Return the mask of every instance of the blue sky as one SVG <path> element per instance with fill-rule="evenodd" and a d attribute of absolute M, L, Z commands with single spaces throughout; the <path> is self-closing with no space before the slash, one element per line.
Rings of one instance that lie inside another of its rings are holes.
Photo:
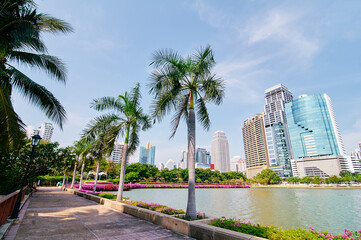
<path fill-rule="evenodd" d="M 109 0 L 105 1 L 83 0 L 42 1 L 38 0 L 37 3 L 41 11 L 69 22 L 75 29 L 74 33 L 66 35 L 44 35 L 50 54 L 58 56 L 68 65 L 68 80 L 65 86 L 50 79 L 45 73 L 30 70 L 24 66 L 20 68 L 35 80 L 49 89 L 64 105 L 69 117 L 62 132 L 57 126 L 52 139 L 64 146 L 70 145 L 78 139 L 82 130 L 89 121 L 100 113 L 88 107 L 92 99 L 105 96 L 115 96 L 131 89 L 136 82 L 140 82 L 143 95 L 143 105 L 147 112 L 153 99 L 148 93 L 147 83 L 152 69 L 149 65 L 153 51 L 164 48 L 171 48 L 186 56 L 201 46 L 211 45 L 215 53 L 216 66 L 214 70 L 226 82 L 226 98 L 221 106 L 208 105 L 212 123 L 211 129 L 207 132 L 197 125 L 196 145 L 210 149 L 213 133 L 218 130 L 224 131 L 229 142 L 231 156 L 244 154 L 241 128 L 243 121 L 256 113 L 263 111 L 264 101 L 264 90 L 276 84 L 281 83 L 288 87 L 296 97 L 302 94 L 326 93 L 331 97 L 337 119 L 346 149 L 348 153 L 356 148 L 361 139 L 361 26 L 361 1 L 231 1 L 211 0 L 188 1 L 150 0 L 127 1 Z M 156 147 L 156 163 L 165 162 L 170 158 L 178 162 L 181 157 L 181 152 L 187 148 L 186 129 L 184 121 L 174 138 L 169 140 L 171 115 L 146 132 L 141 133 L 141 145 L 146 145 L 148 141 Z M 37 108 L 27 103 L 22 96 L 16 94 L 13 98 L 15 109 L 27 125 L 38 126 L 48 119 Z M 139 151 L 130 158 L 135 162 L 138 158 Z"/>

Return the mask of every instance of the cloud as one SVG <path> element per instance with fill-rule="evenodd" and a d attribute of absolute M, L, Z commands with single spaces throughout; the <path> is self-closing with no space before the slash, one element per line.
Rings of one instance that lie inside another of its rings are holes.
<path fill-rule="evenodd" d="M 197 0 L 194 6 L 194 7 L 198 14 L 201 20 L 208 23 L 211 26 L 217 28 L 223 28 L 232 26 L 231 23 L 230 19 L 230 15 L 216 9 L 210 5 L 206 4 L 201 0 Z"/>
<path fill-rule="evenodd" d="M 235 101 L 239 103 L 248 104 L 256 103 L 263 100 L 263 84 L 261 84 L 265 75 L 267 75 L 271 72 L 261 65 L 265 63 L 272 57 L 268 56 L 268 57 L 251 58 L 247 58 L 232 60 L 228 60 L 218 63 L 215 68 L 215 72 L 225 80 L 227 93 L 226 96 L 229 97 L 231 101 Z"/>
<path fill-rule="evenodd" d="M 286 12 L 285 10 L 275 9 L 277 10 L 271 10 L 266 13 L 266 17 L 255 16 L 247 25 L 245 31 L 241 31 L 241 35 L 245 34 L 248 39 L 248 44 L 251 45 L 258 43 L 269 41 L 273 43 L 280 43 L 279 49 L 284 49 L 284 52 L 290 53 L 294 56 L 307 60 L 316 54 L 320 48 L 317 40 L 313 39 L 301 23 L 303 21 L 302 14 L 294 11 L 290 12 Z"/>

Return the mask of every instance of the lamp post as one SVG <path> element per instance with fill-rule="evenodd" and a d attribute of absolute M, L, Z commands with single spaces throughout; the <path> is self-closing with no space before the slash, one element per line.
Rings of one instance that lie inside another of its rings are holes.
<path fill-rule="evenodd" d="M 37 134 L 32 137 L 32 149 L 31 154 L 29 160 L 27 164 L 25 175 L 22 180 L 20 191 L 15 204 L 13 212 L 11 217 L 12 219 L 16 219 L 18 217 L 20 206 L 22 196 L 23 192 L 24 185 L 26 184 L 28 175 L 29 167 L 32 160 L 34 156 L 35 147 L 38 145 L 41 139 L 41 137 Z"/>

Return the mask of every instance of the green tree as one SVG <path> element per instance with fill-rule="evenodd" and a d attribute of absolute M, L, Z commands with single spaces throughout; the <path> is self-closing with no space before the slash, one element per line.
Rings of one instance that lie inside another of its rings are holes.
<path fill-rule="evenodd" d="M 106 145 L 113 147 L 116 139 L 125 134 L 122 160 L 118 193 L 117 197 L 117 201 L 121 201 L 123 197 L 123 191 L 127 157 L 134 152 L 139 144 L 139 130 L 146 130 L 151 127 L 151 122 L 149 116 L 143 112 L 143 110 L 140 105 L 141 96 L 139 83 L 137 83 L 129 95 L 126 91 L 123 95 L 119 95 L 118 98 L 110 97 L 105 97 L 93 100 L 91 107 L 99 111 L 107 110 L 111 110 L 112 112 L 96 118 L 91 124 L 86 132 L 87 135 L 93 136 L 104 131 L 104 140 Z"/>
<path fill-rule="evenodd" d="M 55 33 L 65 33 L 73 31 L 71 26 L 65 22 L 61 20 L 42 13 L 38 13 L 33 0 L 9 0 L 0 2 L 0 156 L 12 149 L 18 149 L 21 143 L 24 124 L 13 108 L 11 98 L 14 88 L 32 103 L 37 106 L 52 120 L 62 128 L 63 123 L 66 118 L 66 113 L 60 102 L 56 99 L 52 93 L 16 68 L 13 63 L 26 65 L 32 68 L 37 68 L 43 70 L 53 78 L 61 82 L 65 83 L 66 77 L 66 71 L 64 63 L 58 58 L 47 54 L 47 50 L 41 36 L 46 32 Z"/>
<path fill-rule="evenodd" d="M 209 130 L 210 126 L 210 120 L 206 104 L 208 102 L 212 102 L 218 105 L 222 102 L 224 95 L 224 84 L 221 78 L 212 73 L 211 71 L 215 64 L 213 52 L 210 46 L 207 46 L 199 50 L 194 54 L 185 58 L 181 57 L 178 53 L 172 50 L 160 50 L 154 53 L 152 64 L 155 68 L 151 75 L 150 93 L 154 94 L 155 100 L 153 108 L 153 116 L 160 121 L 169 111 L 174 110 L 175 114 L 172 123 L 173 127 L 171 137 L 175 135 L 181 118 L 185 118 L 188 128 L 188 167 L 189 171 L 188 188 L 188 198 L 186 216 L 192 219 L 197 219 L 195 196 L 195 148 L 196 144 L 195 139 L 195 108 L 197 111 L 197 119 L 202 125 L 204 129 Z"/>
<path fill-rule="evenodd" d="M 281 182 L 282 180 L 276 173 L 276 172 L 270 169 L 265 169 L 260 172 L 262 173 L 257 174 L 256 178 L 262 180 L 267 184 L 277 184 Z"/>

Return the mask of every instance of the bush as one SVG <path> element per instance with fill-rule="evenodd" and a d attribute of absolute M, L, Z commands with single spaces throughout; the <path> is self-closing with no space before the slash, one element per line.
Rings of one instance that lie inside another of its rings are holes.
<path fill-rule="evenodd" d="M 101 194 L 96 194 L 97 196 L 109 199 L 116 199 L 117 197 L 117 195 L 106 193 L 99 193 Z"/>
<path fill-rule="evenodd" d="M 311 240 L 318 239 L 316 240 L 329 239 L 337 240 L 352 239 L 361 239 L 361 230 L 357 232 L 355 231 L 353 232 L 347 229 L 346 228 L 344 234 L 335 235 L 328 232 L 316 232 L 311 226 L 309 230 L 299 228 L 295 229 L 283 229 L 282 227 L 270 226 L 262 226 L 258 224 L 251 224 L 250 221 L 246 222 L 242 222 L 238 219 L 228 219 L 222 216 L 222 218 L 215 220 L 211 225 L 251 235 L 269 239 L 270 240 L 286 240 L 290 239 L 295 240 Z"/>

